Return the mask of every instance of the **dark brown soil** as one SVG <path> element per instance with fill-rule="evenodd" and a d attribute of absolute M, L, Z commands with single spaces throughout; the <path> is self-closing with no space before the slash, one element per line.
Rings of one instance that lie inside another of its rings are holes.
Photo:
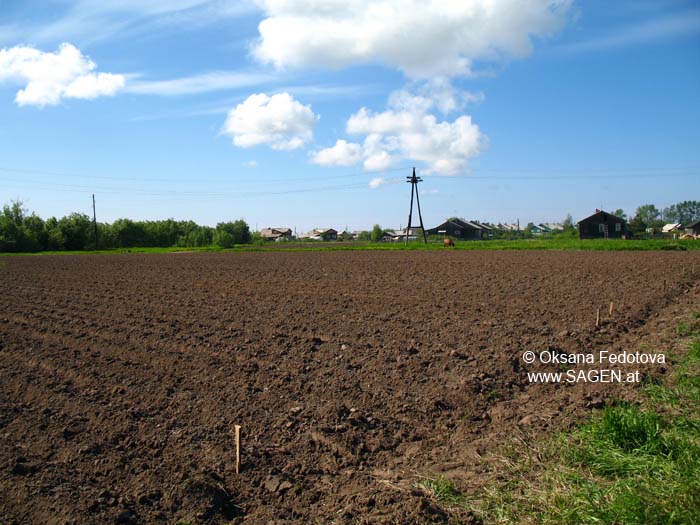
<path fill-rule="evenodd" d="M 478 471 L 470 472 L 468 453 L 479 454 L 498 444 L 498 437 L 524 425 L 542 429 L 575 420 L 620 386 L 529 384 L 521 355 L 524 350 L 578 352 L 619 347 L 665 308 L 697 296 L 691 269 L 700 264 L 700 254 L 660 252 L 312 252 L 19 257 L 0 260 L 0 520 L 1 524 L 190 523 L 446 523 L 449 518 L 417 485 L 421 477 L 458 468 L 466 478 L 478 479 Z M 242 426 L 242 467 L 236 476 L 233 428 Z M 595 327 L 596 309 L 601 308 L 601 326 Z M 616 303 L 613 317 L 608 316 L 609 302 Z"/>

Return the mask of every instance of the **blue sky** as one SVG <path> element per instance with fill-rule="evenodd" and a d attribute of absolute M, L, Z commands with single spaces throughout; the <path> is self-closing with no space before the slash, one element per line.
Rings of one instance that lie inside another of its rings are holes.
<path fill-rule="evenodd" d="M 43 217 L 91 211 L 91 193 L 96 193 L 99 220 L 178 218 L 208 224 L 243 217 L 254 227 L 290 226 L 301 232 L 314 227 L 365 229 L 378 222 L 386 227 L 405 226 L 410 188 L 402 181 L 414 165 L 423 177 L 421 200 L 425 222 L 430 226 L 451 215 L 497 222 L 557 221 L 569 213 L 579 220 L 598 207 L 632 212 L 639 204 L 654 203 L 659 207 L 700 196 L 700 6 L 694 1 L 461 0 L 457 2 L 274 0 L 231 2 L 211 0 L 0 1 L 0 202 L 18 198 Z"/>

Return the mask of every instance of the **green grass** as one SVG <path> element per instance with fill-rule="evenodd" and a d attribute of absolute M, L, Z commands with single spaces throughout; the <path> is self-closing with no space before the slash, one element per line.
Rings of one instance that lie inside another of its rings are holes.
<path fill-rule="evenodd" d="M 559 460 L 569 468 L 561 471 L 558 481 L 559 489 L 553 492 L 553 505 L 543 510 L 538 517 L 545 523 L 576 524 L 581 523 L 660 524 L 692 524 L 700 522 L 700 446 L 698 442 L 700 420 L 677 416 L 662 415 L 651 408 L 642 408 L 631 404 L 606 408 L 602 414 L 563 441 L 567 445 Z"/>
<path fill-rule="evenodd" d="M 591 524 L 652 524 L 687 525 L 700 523 L 700 315 L 694 313 L 676 327 L 676 334 L 688 350 L 673 357 L 673 370 L 665 380 L 652 380 L 643 385 L 644 400 L 638 404 L 614 403 L 593 415 L 589 420 L 573 430 L 532 442 L 514 442 L 502 445 L 497 455 L 491 483 L 468 499 L 443 480 L 426 481 L 424 485 L 447 510 L 455 506 L 474 513 L 486 523 Z"/>
<path fill-rule="evenodd" d="M 444 505 L 448 506 L 463 505 L 466 501 L 466 497 L 448 480 L 441 476 L 434 479 L 424 479 L 419 485 L 438 502 Z"/>
<path fill-rule="evenodd" d="M 641 240 L 597 239 L 582 240 L 568 237 L 553 237 L 549 238 L 509 240 L 457 241 L 454 249 L 459 250 L 564 250 L 629 251 L 652 250 L 700 250 L 700 240 L 681 240 L 677 241 L 660 239 Z M 407 244 L 401 243 L 379 243 L 359 242 L 316 242 L 270 243 L 262 245 L 238 245 L 232 248 L 224 249 L 216 246 L 198 247 L 150 247 L 107 250 L 63 251 L 50 251 L 27 254 L 4 253 L 0 255 L 45 255 L 78 254 L 133 253 L 166 253 L 186 251 L 203 252 L 312 251 L 423 250 L 452 250 L 444 248 L 441 241 L 432 241 L 427 244 L 414 241 Z"/>

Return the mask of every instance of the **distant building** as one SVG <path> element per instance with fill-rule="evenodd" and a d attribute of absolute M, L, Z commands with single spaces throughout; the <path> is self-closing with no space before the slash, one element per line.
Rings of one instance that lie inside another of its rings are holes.
<path fill-rule="evenodd" d="M 398 241 L 398 233 L 394 230 L 385 230 L 380 239 L 378 239 L 382 242 L 394 242 Z"/>
<path fill-rule="evenodd" d="M 420 232 L 420 228 L 411 228 L 407 230 L 406 229 L 394 230 L 386 230 L 380 239 L 380 241 L 385 242 L 400 242 L 417 240 L 419 236 Z M 408 236 L 408 239 L 405 237 Z"/>
<path fill-rule="evenodd" d="M 560 232 L 564 230 L 564 228 L 563 224 L 559 223 L 542 223 L 542 225 L 548 228 L 550 232 Z"/>
<path fill-rule="evenodd" d="M 520 230 L 519 225 L 515 223 L 499 223 L 497 226 L 498 229 L 502 231 L 509 232 L 519 232 Z"/>
<path fill-rule="evenodd" d="M 483 223 L 475 220 L 470 220 L 472 221 L 467 221 L 470 223 L 480 227 L 482 230 L 482 238 L 487 237 L 493 237 L 493 233 L 496 228 L 494 225 L 484 222 Z"/>
<path fill-rule="evenodd" d="M 338 232 L 332 228 L 322 229 L 317 228 L 306 234 L 301 237 L 312 240 L 331 241 L 337 240 Z"/>
<path fill-rule="evenodd" d="M 459 239 L 472 240 L 480 240 L 485 236 L 486 228 L 479 224 L 459 218 L 452 218 L 435 227 L 425 231 L 429 235 L 445 235 Z"/>
<path fill-rule="evenodd" d="M 675 239 L 679 237 L 683 232 L 682 224 L 678 223 L 667 223 L 662 228 L 662 235 L 666 238 L 671 238 Z"/>
<path fill-rule="evenodd" d="M 628 233 L 626 220 L 602 210 L 597 210 L 594 214 L 578 222 L 579 236 L 581 239 L 604 238 L 626 238 Z"/>
<path fill-rule="evenodd" d="M 685 233 L 689 235 L 697 236 L 700 235 L 700 220 L 697 220 L 690 223 L 685 226 Z"/>
<path fill-rule="evenodd" d="M 544 234 L 551 233 L 552 230 L 547 226 L 544 224 L 539 224 L 533 225 L 530 229 L 531 234 L 534 235 L 540 235 Z"/>
<path fill-rule="evenodd" d="M 276 241 L 291 240 L 293 237 L 291 228 L 272 228 L 268 227 L 261 230 L 259 235 L 265 240 L 272 241 Z"/>

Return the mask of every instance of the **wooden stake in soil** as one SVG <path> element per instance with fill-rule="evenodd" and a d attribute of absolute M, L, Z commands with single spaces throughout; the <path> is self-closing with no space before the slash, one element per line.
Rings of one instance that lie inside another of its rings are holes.
<path fill-rule="evenodd" d="M 600 316 L 600 309 L 598 306 L 596 313 L 596 319 L 595 326 L 597 327 L 599 326 Z"/>
<path fill-rule="evenodd" d="M 241 425 L 235 425 L 235 440 L 236 454 L 235 471 L 237 475 L 239 473 L 240 465 L 240 433 Z"/>
<path fill-rule="evenodd" d="M 611 300 L 609 308 L 609 315 L 612 316 L 614 308 L 614 304 Z"/>

